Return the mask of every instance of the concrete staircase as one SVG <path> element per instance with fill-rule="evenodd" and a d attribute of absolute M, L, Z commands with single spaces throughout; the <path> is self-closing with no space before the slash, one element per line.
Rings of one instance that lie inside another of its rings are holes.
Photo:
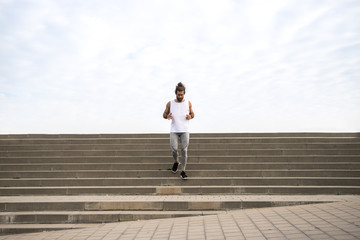
<path fill-rule="evenodd" d="M 334 195 L 360 194 L 360 133 L 285 133 L 243 134 L 191 134 L 187 171 L 189 179 L 184 181 L 170 171 L 173 164 L 169 144 L 169 134 L 74 135 L 0 135 L 0 225 L 2 233 L 12 233 L 81 227 L 94 223 L 212 214 L 232 209 L 275 206 L 331 201 Z M 318 198 L 319 193 L 330 197 Z"/>

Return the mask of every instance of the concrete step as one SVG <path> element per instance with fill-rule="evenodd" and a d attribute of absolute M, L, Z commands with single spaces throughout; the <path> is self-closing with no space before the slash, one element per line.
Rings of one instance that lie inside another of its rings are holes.
<path fill-rule="evenodd" d="M 279 186 L 260 185 L 254 186 L 240 186 L 242 185 L 232 186 L 227 185 L 225 186 L 103 186 L 100 188 L 97 186 L 66 186 L 44 187 L 0 187 L 0 196 L 15 196 L 38 195 L 100 195 L 104 194 L 109 195 L 137 195 L 141 194 L 150 195 L 164 195 L 172 194 L 177 195 L 182 194 L 208 195 L 219 194 L 225 195 L 232 194 L 268 194 L 272 195 L 277 194 L 286 194 L 284 195 L 295 194 L 299 195 L 302 194 L 315 195 L 322 194 L 335 195 L 360 194 L 360 186 Z"/>
<path fill-rule="evenodd" d="M 320 149 L 283 150 L 275 149 L 245 149 L 239 150 L 235 149 L 221 150 L 213 150 L 208 149 L 204 150 L 189 150 L 188 155 L 193 157 L 200 156 L 242 156 L 246 155 L 253 156 L 275 155 L 277 156 L 300 155 L 304 156 L 305 155 L 343 155 L 360 155 L 360 149 L 355 150 L 351 149 L 343 150 L 337 150 L 330 149 L 326 150 Z M 80 151 L 72 150 L 54 150 L 50 151 L 0 151 L 0 157 L 29 157 L 72 156 L 166 156 L 170 155 L 168 150 L 107 150 L 109 151 L 101 150 L 91 150 L 87 151 L 79 150 Z"/>
<path fill-rule="evenodd" d="M 356 177 L 193 177 L 189 174 L 189 179 L 185 181 L 180 179 L 178 174 L 173 177 L 155 178 L 105 178 L 107 179 L 99 178 L 33 178 L 11 179 L 0 179 L 0 187 L 19 187 L 62 186 L 195 186 L 214 185 L 212 186 L 227 185 L 233 186 L 240 185 L 253 186 L 264 185 L 281 186 L 279 185 L 300 186 L 311 186 L 315 185 L 320 186 L 359 186 L 360 178 Z"/>
<path fill-rule="evenodd" d="M 160 164 L 163 163 L 172 164 L 173 160 L 172 156 L 170 156 L 170 152 L 165 156 L 91 156 L 79 156 L 75 157 L 71 156 L 53 157 L 0 157 L 0 165 L 13 164 L 56 164 L 54 163 L 62 164 L 83 163 L 81 164 L 94 163 L 112 164 L 127 163 L 138 163 L 145 164 L 156 163 Z M 285 163 L 321 163 L 344 162 L 349 162 L 360 163 L 360 155 L 338 155 L 340 156 L 332 155 L 327 155 L 317 156 L 313 155 L 273 156 L 240 156 L 188 156 L 188 164 L 201 163 L 206 163 L 210 164 L 217 163 L 221 163 L 225 164 L 230 163 L 234 164 L 237 163 L 257 163 L 266 162 L 270 163 L 274 162 L 276 163 L 280 162 Z"/>
<path fill-rule="evenodd" d="M 169 137 L 169 134 L 150 133 L 148 134 L 2 134 L 0 135 L 0 139 L 74 139 L 101 138 L 109 139 L 118 138 L 160 138 Z M 347 134 L 342 137 L 350 137 L 354 135 L 347 135 Z M 325 135 L 328 136 L 330 135 Z"/>
<path fill-rule="evenodd" d="M 56 231 L 63 230 L 80 229 L 87 228 L 96 227 L 99 225 L 97 224 L 0 224 L 0 235 L 18 234 L 27 233 L 39 232 Z"/>
<path fill-rule="evenodd" d="M 22 164 L 0 164 L 0 171 L 5 172 L 10 171 L 14 172 L 41 171 L 104 171 L 117 170 L 121 171 L 136 170 L 154 170 L 163 171 L 170 170 L 172 166 L 173 162 L 163 163 L 108 163 L 104 162 L 104 163 L 45 163 L 28 164 L 30 163 Z M 241 163 L 233 163 L 230 161 L 227 163 L 187 163 L 187 171 L 204 170 L 202 171 L 213 170 L 274 170 L 278 169 L 283 170 L 298 170 L 315 169 L 313 170 L 325 169 L 329 170 L 334 169 L 360 170 L 360 162 L 352 161 L 354 162 L 321 162 L 317 161 L 301 162 L 263 162 L 249 163 L 245 162 Z"/>
<path fill-rule="evenodd" d="M 95 171 L 116 170 L 157 170 L 161 171 L 170 169 L 173 163 L 62 163 L 58 164 L 54 163 L 32 164 L 27 163 L 25 164 L 0 164 L 0 170 L 4 172 L 9 171 L 76 171 L 80 171 L 91 170 Z M 277 162 L 271 163 L 262 162 L 258 163 L 230 163 L 226 164 L 216 163 L 187 163 L 187 170 L 245 170 L 268 169 L 339 169 L 359 169 L 360 163 L 349 162 L 317 163 L 287 163 Z"/>
<path fill-rule="evenodd" d="M 172 211 L 172 213 L 166 213 L 166 215 L 171 214 L 171 217 L 175 217 L 173 211 L 180 211 L 182 216 L 187 215 L 183 211 L 197 211 L 196 215 L 203 215 L 198 211 L 206 210 L 210 211 L 213 209 L 241 209 L 241 206 L 246 204 L 240 201 L 232 201 L 234 202 L 227 201 L 223 202 L 215 201 L 205 201 L 201 202 L 185 201 L 175 201 L 171 202 L 142 200 L 138 202 L 130 201 L 112 202 L 114 201 L 106 202 L 66 202 L 62 201 L 56 202 L 36 202 L 16 203 L 16 202 L 0 204 L 6 206 L 6 212 L 0 212 L 0 223 L 29 223 L 37 220 L 35 219 L 28 219 L 29 222 L 21 221 L 11 218 L 11 215 L 16 215 L 12 212 L 19 212 L 24 215 L 32 215 L 36 212 L 40 213 L 46 213 L 46 215 L 62 214 L 60 213 L 65 210 L 68 212 L 77 212 L 92 213 L 94 215 L 100 212 L 100 214 L 104 215 L 108 214 L 109 215 L 116 211 L 116 215 L 123 214 L 118 211 L 125 211 L 126 215 L 132 214 L 144 214 L 144 211 L 152 211 L 150 215 L 155 213 L 156 211 L 164 213 L 164 211 Z M 57 221 L 54 219 L 49 219 L 48 222 L 35 222 L 38 223 L 48 223 L 52 222 L 57 223 L 68 223 L 61 216 L 61 220 Z M 112 218 L 111 221 L 115 221 Z"/>
<path fill-rule="evenodd" d="M 70 170 L 68 171 L 0 171 L 0 179 L 7 178 L 19 179 L 24 178 L 105 178 L 129 178 L 158 177 L 173 177 L 173 173 L 169 170 L 108 170 L 104 171 L 96 170 Z M 191 170 L 191 176 L 196 178 L 203 177 L 360 177 L 360 169 L 356 170 L 352 169 L 351 170 L 341 169 L 310 169 L 298 170 L 276 169 L 272 170 L 262 169 L 256 170 Z"/>
<path fill-rule="evenodd" d="M 155 219 L 159 219 L 181 217 L 198 216 L 211 215 L 225 213 L 225 211 L 216 210 L 210 211 L 198 211 L 194 210 L 178 211 L 140 211 L 135 209 L 130 211 L 52 211 L 30 212 L 6 212 L 0 213 L 0 224 L 30 224 L 28 223 L 36 224 L 63 224 L 86 223 L 103 223 L 114 222 L 133 221 Z"/>
<path fill-rule="evenodd" d="M 328 132 L 327 133 L 317 132 L 284 132 L 280 133 L 191 133 L 192 138 L 200 138 L 229 137 L 244 137 L 271 138 L 281 137 L 302 138 L 312 138 L 316 137 L 327 138 L 360 138 L 360 134 L 355 132 L 336 132 L 332 133 Z M 40 138 L 45 139 L 61 139 L 78 138 L 82 139 L 87 138 L 111 138 L 109 139 L 118 138 L 162 138 L 169 137 L 169 133 L 145 133 L 141 134 L 0 134 L 0 139 L 36 139 Z"/>
<path fill-rule="evenodd" d="M 50 211 L 54 212 L 65 211 L 155 211 L 159 210 L 164 211 L 210 211 L 217 209 L 216 211 L 222 210 L 241 209 L 245 208 L 278 206 L 289 205 L 295 205 L 303 203 L 315 203 L 324 202 L 343 201 L 352 197 L 349 195 L 340 196 L 318 195 L 290 195 L 286 196 L 280 195 L 211 195 L 163 195 L 151 196 L 147 195 L 127 196 L 120 195 L 116 196 L 106 196 L 102 195 L 94 196 L 89 196 L 83 195 L 81 196 L 12 196 L 0 197 L 0 209 L 3 216 L 10 212 L 45 212 Z"/>
<path fill-rule="evenodd" d="M 198 138 L 191 135 L 190 140 L 190 144 L 218 144 L 241 143 L 270 143 L 272 144 L 289 143 L 360 143 L 360 137 L 225 137 L 221 136 L 215 137 Z M 83 138 L 18 138 L 0 139 L 0 145 L 28 145 L 37 144 L 35 145 L 44 144 L 91 144 L 95 145 L 102 144 L 169 144 L 169 136 L 161 138 L 122 138 L 124 137 L 116 138 L 93 138 L 84 136 Z"/>
<path fill-rule="evenodd" d="M 191 143 L 189 146 L 189 150 L 209 149 L 254 149 L 254 150 L 258 149 L 262 150 L 269 149 L 293 149 L 297 150 L 306 149 L 341 150 L 351 149 L 355 150 L 360 149 L 360 141 L 355 143 L 311 143 L 313 144 L 305 143 L 235 143 Z M 152 150 L 156 149 L 169 151 L 170 147 L 168 142 L 165 144 L 97 144 L 38 144 L 24 145 L 26 144 L 18 145 L 0 145 L 0 151 L 29 151 L 68 150 L 108 150 Z"/>

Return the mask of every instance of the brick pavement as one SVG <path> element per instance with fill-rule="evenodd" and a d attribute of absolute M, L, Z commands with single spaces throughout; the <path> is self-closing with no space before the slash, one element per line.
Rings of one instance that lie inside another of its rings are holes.
<path fill-rule="evenodd" d="M 57 240 L 64 239 L 81 240 L 85 239 L 89 240 L 142 239 L 204 239 L 208 240 L 213 239 L 287 239 L 334 239 L 343 240 L 360 239 L 360 201 L 355 198 L 353 200 L 333 203 L 317 204 L 293 206 L 240 210 L 230 211 L 224 214 L 204 216 L 154 220 L 101 224 L 94 227 L 80 229 L 24 234 L 0 236 L 1 240 L 11 240 L 15 239 L 32 240 Z"/>

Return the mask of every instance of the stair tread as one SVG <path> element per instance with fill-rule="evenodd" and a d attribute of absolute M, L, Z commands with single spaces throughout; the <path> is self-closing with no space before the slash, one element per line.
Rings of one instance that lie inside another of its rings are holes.
<path fill-rule="evenodd" d="M 188 171 L 195 172 L 278 172 L 276 171 L 285 172 L 294 172 L 296 171 L 303 172 L 314 171 L 312 172 L 325 171 L 339 172 L 344 171 L 348 172 L 354 171 L 352 172 L 360 171 L 360 169 L 349 169 L 345 168 L 343 169 L 339 168 L 333 169 L 323 169 L 319 168 L 315 169 L 311 168 L 312 169 L 248 169 L 244 170 L 238 169 L 240 170 L 234 169 L 235 170 L 221 169 L 198 170 L 190 170 Z M 0 171 L 0 173 L 56 173 L 76 173 L 80 172 L 83 173 L 90 172 L 88 173 L 97 172 L 106 172 L 104 173 L 113 172 L 123 172 L 124 170 L 123 169 L 115 170 L 93 170 L 89 169 L 91 170 L 33 170 L 27 171 L 23 170 L 13 171 L 14 170 L 8 171 Z M 130 170 L 126 170 L 126 172 L 138 173 L 145 172 L 162 172 L 166 173 L 171 171 L 164 169 L 152 169 L 154 170 L 142 169 L 136 170 L 128 169 Z"/>
<path fill-rule="evenodd" d="M 76 215 L 98 215 L 121 214 L 131 214 L 154 215 L 163 215 L 170 214 L 170 215 L 177 214 L 196 215 L 211 214 L 215 214 L 224 213 L 227 211 L 221 210 L 203 210 L 205 211 L 197 210 L 190 210 L 182 211 L 184 210 L 174 211 L 175 210 L 169 211 L 147 211 L 141 210 L 139 211 L 135 210 L 127 211 L 111 210 L 109 211 L 36 211 L 28 212 L 30 211 L 10 212 L 0 212 L 0 216 L 17 215 Z"/>
<path fill-rule="evenodd" d="M 170 166 L 172 162 L 167 161 L 165 162 L 158 162 L 160 163 L 148 162 L 144 163 L 140 162 L 129 162 L 121 163 L 123 162 L 118 162 L 112 163 L 114 162 L 73 162 L 69 163 L 65 162 L 64 163 L 58 162 L 36 163 L 0 163 L 0 166 L 17 165 L 15 166 L 32 165 L 41 165 L 39 166 L 46 165 L 70 165 L 68 166 L 75 165 L 130 165 L 166 165 Z M 242 165 L 259 165 L 264 164 L 281 165 L 288 164 L 286 165 L 307 164 L 314 164 L 314 162 L 301 162 L 303 161 L 295 162 L 240 162 L 232 162 L 228 163 L 219 161 L 220 162 L 190 162 L 186 164 L 189 165 L 235 165 L 233 164 Z M 316 164 L 359 164 L 360 162 L 316 162 Z"/>
<path fill-rule="evenodd" d="M 172 180 L 176 179 L 177 181 L 179 178 L 177 175 L 172 177 L 167 176 L 161 177 L 123 177 L 117 178 L 113 177 L 107 178 L 56 178 L 22 178 L 18 179 L 10 178 L 4 178 L 0 179 L 0 181 L 6 181 L 10 180 L 15 181 L 34 180 L 32 181 L 39 180 L 45 180 L 49 181 L 60 180 L 94 180 L 132 180 L 136 179 L 139 180 L 153 180 L 158 179 L 162 180 L 163 179 Z M 290 179 L 360 179 L 360 177 L 286 177 L 264 177 L 260 176 L 258 177 L 190 177 L 187 179 L 200 180 L 214 180 L 219 179 L 217 180 L 224 179 L 285 179 L 283 180 Z"/>
<path fill-rule="evenodd" d="M 81 223 L 73 224 L 75 223 L 61 224 L 31 224 L 25 223 L 23 224 L 15 223 L 13 224 L 0 224 L 0 229 L 47 229 L 76 229 L 80 228 L 95 227 L 100 225 L 97 223 Z"/>
<path fill-rule="evenodd" d="M 331 188 L 338 187 L 340 186 L 335 185 L 325 185 L 327 186 L 311 185 L 302 186 L 276 185 L 272 186 L 266 185 L 250 185 L 252 186 L 246 185 L 208 185 L 204 186 L 204 185 L 169 186 L 162 186 L 154 185 L 156 186 L 147 185 L 141 186 L 143 185 L 131 186 L 113 186 L 109 185 L 111 186 L 101 186 L 101 188 L 118 188 L 120 189 L 127 188 L 131 189 L 136 188 L 242 188 L 244 187 L 249 188 L 247 187 L 254 188 L 267 188 L 271 187 L 278 188 Z M 94 188 L 98 189 L 100 187 L 98 186 L 43 186 L 45 187 L 37 186 L 29 186 L 27 187 L 21 186 L 17 187 L 0 187 L 0 189 L 25 189 L 23 188 L 30 189 L 60 189 L 67 188 L 71 189 L 82 188 L 90 188 L 88 189 Z M 354 186 L 341 186 L 340 187 L 345 188 L 360 188 L 359 184 Z"/>
<path fill-rule="evenodd" d="M 360 196 L 354 195 L 93 195 L 63 196 L 37 196 L 0 196 L 0 203 L 20 203 L 24 202 L 28 203 L 61 202 L 130 202 L 128 201 L 137 202 L 144 202 L 148 201 L 151 202 L 179 202 L 183 201 L 186 202 L 190 201 L 195 202 L 215 202 L 219 201 L 223 202 L 244 201 L 274 201 L 278 202 L 285 201 L 285 202 L 292 201 L 298 202 L 299 201 L 341 201 L 360 200 Z"/>

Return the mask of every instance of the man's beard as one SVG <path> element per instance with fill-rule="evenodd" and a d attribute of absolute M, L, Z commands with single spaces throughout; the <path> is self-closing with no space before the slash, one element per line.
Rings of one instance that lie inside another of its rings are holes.
<path fill-rule="evenodd" d="M 177 101 L 180 102 L 184 101 L 183 100 L 183 98 L 178 98 L 177 96 Z"/>

